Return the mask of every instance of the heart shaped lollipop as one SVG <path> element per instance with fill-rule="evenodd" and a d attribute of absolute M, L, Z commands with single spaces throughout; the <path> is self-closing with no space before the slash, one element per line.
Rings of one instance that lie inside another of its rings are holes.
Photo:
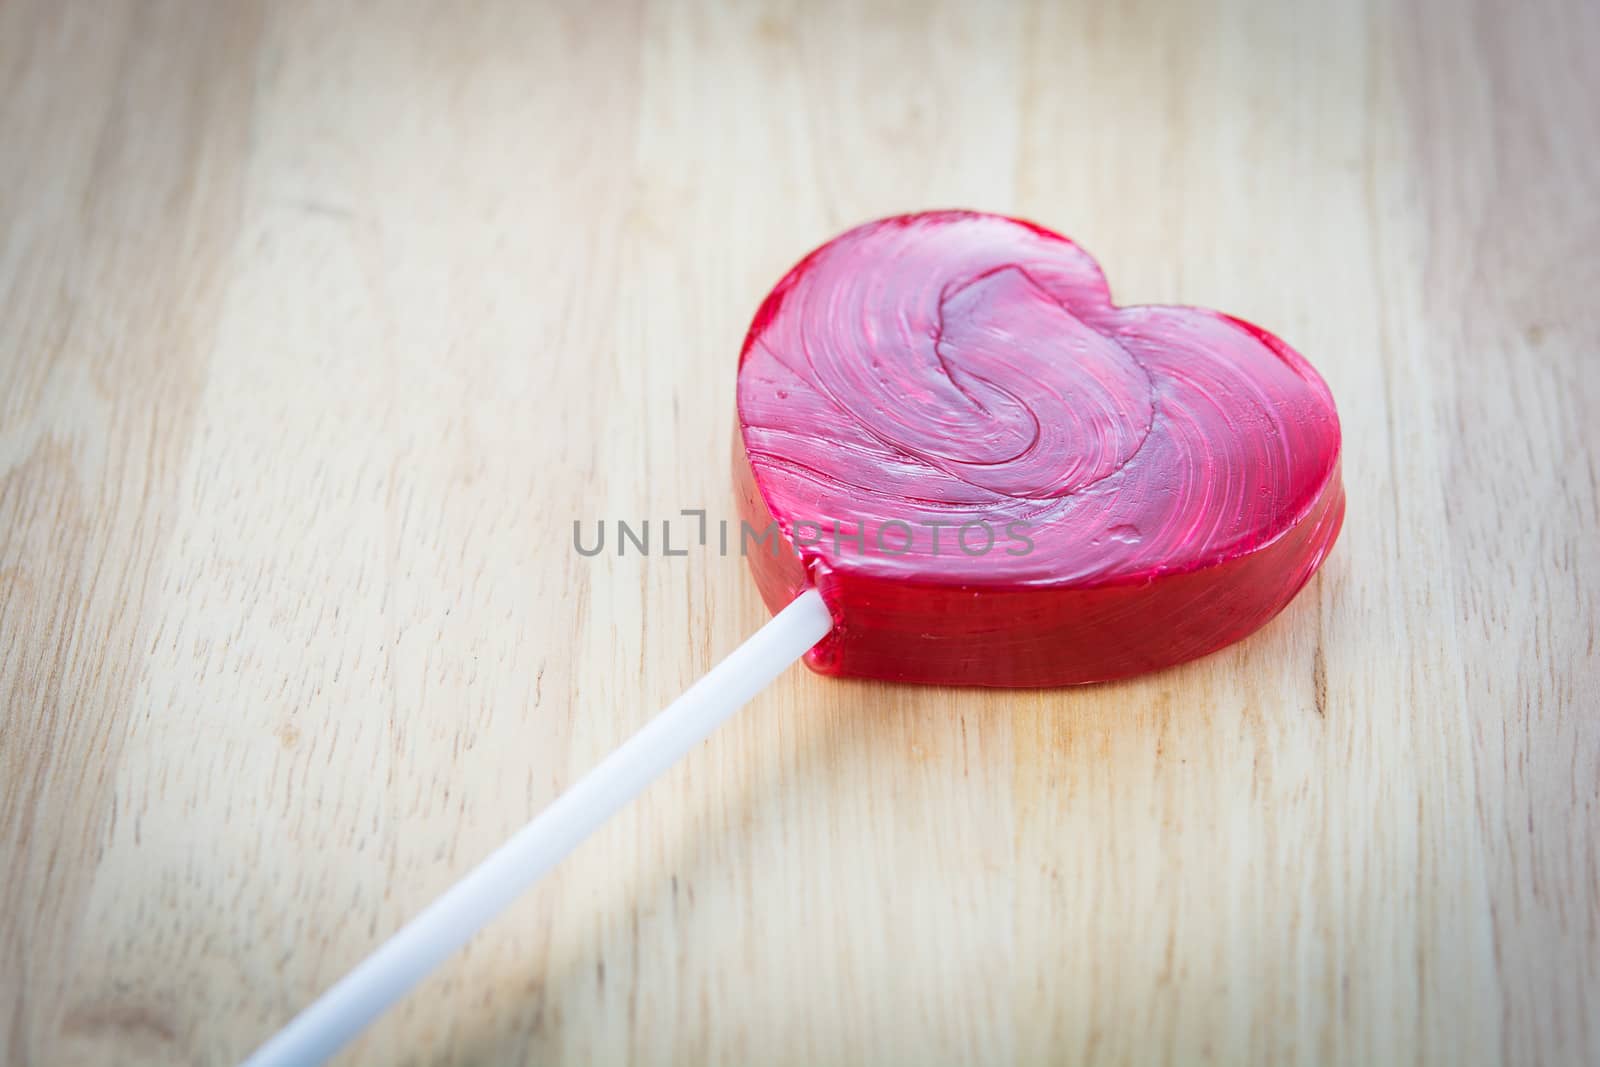
<path fill-rule="evenodd" d="M 1018 220 L 966 211 L 892 217 L 853 229 L 811 253 L 782 280 L 759 309 L 744 345 L 738 372 L 736 474 L 745 524 L 782 534 L 747 551 L 762 596 L 775 611 L 809 585 L 818 587 L 835 618 L 834 630 L 806 659 L 819 672 L 929 683 L 1036 687 L 1091 682 L 1152 670 L 1203 655 L 1248 635 L 1279 612 L 1312 575 L 1336 538 L 1343 515 L 1338 418 L 1328 388 L 1305 360 L 1265 330 L 1214 311 L 1184 307 L 1116 307 L 1096 261 L 1067 238 Z"/>
<path fill-rule="evenodd" d="M 1067 239 L 1015 220 L 969 212 L 893 217 L 851 231 L 811 254 L 778 285 L 757 314 L 739 364 L 736 475 L 756 580 L 775 617 L 257 1050 L 246 1067 L 304 1067 L 332 1055 L 602 823 L 803 654 L 822 672 L 961 684 L 1058 685 L 1110 678 L 1176 663 L 1235 641 L 1269 620 L 1310 577 L 1336 537 L 1343 514 L 1337 417 L 1328 390 L 1304 360 L 1264 331 L 1218 313 L 1189 308 L 1114 307 L 1096 263 Z"/>

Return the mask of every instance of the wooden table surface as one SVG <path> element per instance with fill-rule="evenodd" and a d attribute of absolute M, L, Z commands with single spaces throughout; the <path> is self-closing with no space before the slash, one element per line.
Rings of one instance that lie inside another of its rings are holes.
<path fill-rule="evenodd" d="M 1600 1063 L 1600 197 L 1600 5 L 1239 3 L 790 5 L 182 3 L 20 1 L 0 6 L 0 1056 L 7 1065 L 228 1063 L 244 1054 L 765 619 L 737 556 L 579 556 L 572 522 L 735 516 L 727 467 L 736 351 L 757 301 L 799 255 L 849 224 L 908 209 L 963 205 L 1025 215 L 1071 234 L 1102 260 L 1120 301 L 1201 303 L 1259 321 L 1307 353 L 1334 389 L 1346 432 L 1347 526 L 1323 572 L 1276 622 L 1232 649 L 1149 678 L 1075 690 L 993 693 L 840 682 L 794 669 L 345 1054 L 363 1064 Z"/>

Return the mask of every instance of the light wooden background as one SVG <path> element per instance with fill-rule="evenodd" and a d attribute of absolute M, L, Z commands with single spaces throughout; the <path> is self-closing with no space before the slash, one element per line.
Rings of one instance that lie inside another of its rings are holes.
<path fill-rule="evenodd" d="M 6 1065 L 226 1063 L 241 1056 L 759 624 L 764 614 L 738 558 L 579 558 L 572 520 L 734 515 L 727 472 L 736 349 L 756 302 L 796 257 L 845 226 L 904 209 L 963 205 L 1023 214 L 1071 234 L 1101 258 L 1120 300 L 1204 303 L 1261 322 L 1307 353 L 1333 386 L 1346 428 L 1347 527 L 1325 570 L 1280 619 L 1233 650 L 1138 682 L 1032 694 L 947 691 L 787 676 L 350 1051 L 363 1064 L 1600 1063 L 1600 374 L 1600 7 L 1592 3 L 871 5 L 152 3 L 22 1 L 0 5 L 0 1054 Z"/>

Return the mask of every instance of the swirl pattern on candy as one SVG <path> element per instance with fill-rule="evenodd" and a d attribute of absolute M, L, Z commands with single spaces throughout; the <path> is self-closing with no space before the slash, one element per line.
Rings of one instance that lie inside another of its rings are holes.
<path fill-rule="evenodd" d="M 1180 663 L 1239 640 L 1271 620 L 1311 577 L 1337 537 L 1343 514 L 1339 423 L 1330 391 L 1304 358 L 1264 330 L 1216 311 L 1188 307 L 1115 306 L 1098 264 L 1072 241 L 1027 222 L 972 212 L 942 212 L 889 218 L 853 229 L 810 254 L 779 283 L 755 315 L 738 364 L 735 470 L 742 518 L 757 533 L 774 523 L 781 536 L 746 546 L 765 603 L 775 611 L 814 583 L 837 620 L 834 632 L 806 657 L 822 673 L 944 684 L 1047 686 L 1108 680 Z"/>

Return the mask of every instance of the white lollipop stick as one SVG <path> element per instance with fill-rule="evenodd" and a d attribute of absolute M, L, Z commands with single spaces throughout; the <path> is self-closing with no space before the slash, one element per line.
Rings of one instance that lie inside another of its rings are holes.
<path fill-rule="evenodd" d="M 806 591 L 634 735 L 296 1017 L 245 1061 L 244 1067 L 300 1067 L 322 1063 L 394 1003 L 678 759 L 760 691 L 829 632 L 833 621 L 815 589 Z"/>

